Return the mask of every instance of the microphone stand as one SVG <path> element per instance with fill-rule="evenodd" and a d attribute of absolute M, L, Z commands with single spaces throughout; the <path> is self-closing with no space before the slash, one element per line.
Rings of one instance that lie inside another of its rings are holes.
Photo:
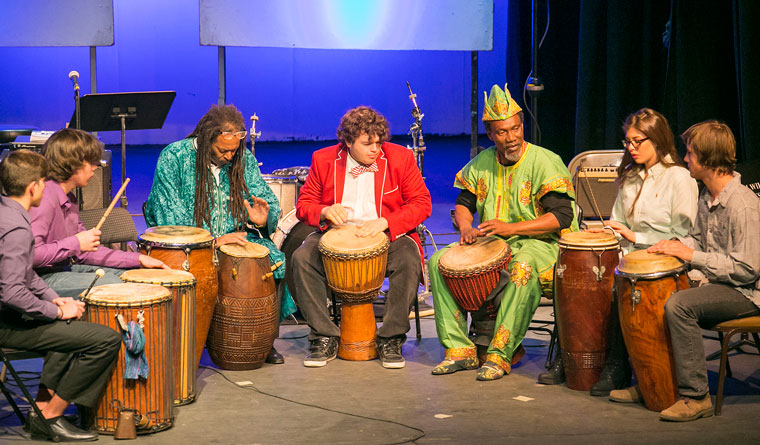
<path fill-rule="evenodd" d="M 74 83 L 75 112 L 75 119 L 76 129 L 81 129 L 81 119 L 80 96 L 80 89 L 76 75 L 73 79 Z M 79 204 L 79 210 L 83 210 L 84 206 L 82 188 L 77 186 L 76 190 L 75 195 Z"/>
<path fill-rule="evenodd" d="M 256 123 L 259 119 L 255 112 L 250 118 L 252 122 L 252 127 L 250 133 L 251 151 L 255 156 L 255 152 L 254 148 L 256 139 L 260 137 L 261 135 L 261 131 L 257 132 L 256 131 L 255 129 Z"/>

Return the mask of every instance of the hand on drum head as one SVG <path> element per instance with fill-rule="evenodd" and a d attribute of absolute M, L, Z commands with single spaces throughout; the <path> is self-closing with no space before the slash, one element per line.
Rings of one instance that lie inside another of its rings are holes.
<path fill-rule="evenodd" d="M 227 244 L 237 244 L 243 246 L 245 246 L 248 241 L 247 241 L 245 232 L 233 232 L 216 238 L 216 246 L 218 247 Z"/>
<path fill-rule="evenodd" d="M 476 241 L 477 237 L 484 236 L 484 233 L 477 229 L 472 227 L 468 227 L 461 230 L 460 235 L 460 244 L 471 244 Z"/>
<path fill-rule="evenodd" d="M 151 268 L 172 269 L 162 261 L 158 259 L 142 254 L 139 256 L 139 260 L 141 267 L 146 268 Z"/>
<path fill-rule="evenodd" d="M 611 220 L 607 220 L 607 226 L 619 234 L 628 241 L 632 243 L 636 243 L 636 236 L 634 232 L 630 230 L 627 226 L 617 221 Z"/>
<path fill-rule="evenodd" d="M 497 219 L 493 219 L 482 223 L 478 225 L 478 229 L 486 236 L 498 235 L 506 238 L 511 236 L 515 234 L 512 228 L 513 224 L 508 223 L 501 221 Z"/>
<path fill-rule="evenodd" d="M 653 253 L 659 253 L 673 256 L 690 263 L 693 257 L 694 250 L 685 245 L 679 241 L 675 240 L 661 240 L 656 244 L 648 248 L 646 252 Z"/>
<path fill-rule="evenodd" d="M 251 195 L 252 205 L 246 200 L 244 200 L 244 205 L 249 216 L 249 220 L 258 226 L 262 226 L 266 225 L 268 219 L 269 207 L 268 203 L 264 200 L 253 195 Z"/>
<path fill-rule="evenodd" d="M 388 221 L 382 217 L 377 219 L 366 222 L 360 226 L 358 226 L 356 234 L 357 236 L 362 237 L 373 236 L 377 234 L 385 231 L 388 227 Z"/>
<path fill-rule="evenodd" d="M 62 312 L 61 320 L 78 319 L 83 315 L 85 308 L 85 303 L 81 301 L 75 300 L 71 298 L 58 298 L 52 301 L 61 308 Z"/>
<path fill-rule="evenodd" d="M 322 220 L 328 220 L 337 225 L 341 225 L 347 223 L 349 218 L 347 209 L 340 203 L 337 203 L 330 206 L 323 208 L 320 215 Z"/>
<path fill-rule="evenodd" d="M 99 240 L 101 235 L 101 231 L 94 228 L 92 229 L 80 232 L 75 235 L 79 242 L 80 246 L 80 251 L 84 252 L 91 251 L 96 251 L 101 242 Z"/>

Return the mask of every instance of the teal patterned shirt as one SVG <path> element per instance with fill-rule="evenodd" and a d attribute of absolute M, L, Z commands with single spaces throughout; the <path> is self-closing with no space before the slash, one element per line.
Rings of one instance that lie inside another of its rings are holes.
<path fill-rule="evenodd" d="M 188 138 L 170 144 L 162 150 L 157 163 L 153 184 L 145 208 L 145 221 L 148 226 L 173 225 L 195 226 L 193 219 L 196 182 L 195 167 L 197 150 L 195 138 Z M 229 178 L 230 164 L 220 167 L 219 180 L 214 179 L 213 205 L 210 217 L 211 228 L 204 223 L 203 228 L 210 231 L 213 237 L 217 237 L 242 230 L 247 232 L 247 240 L 269 248 L 270 265 L 282 260 L 283 265 L 274 271 L 274 278 L 283 279 L 285 274 L 284 255 L 267 236 L 274 232 L 280 216 L 280 206 L 277 198 L 261 176 L 257 160 L 250 151 L 244 149 L 244 178 L 250 194 L 267 201 L 269 208 L 266 227 L 260 229 L 248 228 L 239 229 L 235 223 L 229 208 L 230 187 Z M 281 316 L 285 317 L 295 311 L 295 306 L 288 290 L 283 296 Z"/>

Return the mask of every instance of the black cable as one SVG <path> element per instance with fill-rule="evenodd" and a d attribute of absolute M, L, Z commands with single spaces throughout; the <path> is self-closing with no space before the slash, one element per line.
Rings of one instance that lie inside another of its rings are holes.
<path fill-rule="evenodd" d="M 200 366 L 200 368 L 204 368 L 212 371 L 222 376 L 228 382 L 239 388 L 252 390 L 260 394 L 295 404 L 353 417 L 374 421 L 398 425 L 421 433 L 416 437 L 398 442 L 389 443 L 386 445 L 397 445 L 416 441 L 425 436 L 426 434 L 424 430 L 402 423 L 390 420 L 382 419 L 346 412 L 324 407 L 317 405 L 301 402 L 290 399 L 274 394 L 268 393 L 259 389 L 252 385 L 241 386 L 232 380 L 224 373 L 218 369 L 207 366 Z"/>
<path fill-rule="evenodd" d="M 535 116 L 532 111 L 531 106 L 529 108 L 526 94 L 528 82 L 532 75 L 533 71 L 532 68 L 525 80 L 522 90 L 523 90 L 522 95 L 524 105 L 525 103 L 525 108 L 532 120 L 536 128 L 538 136 L 538 141 L 531 141 L 536 144 L 540 144 L 542 139 L 542 134 L 540 126 Z M 547 17 L 547 21 L 543 35 L 539 42 L 538 47 L 540 49 L 543 43 L 546 36 L 547 36 L 550 23 L 550 1 L 546 0 Z"/>

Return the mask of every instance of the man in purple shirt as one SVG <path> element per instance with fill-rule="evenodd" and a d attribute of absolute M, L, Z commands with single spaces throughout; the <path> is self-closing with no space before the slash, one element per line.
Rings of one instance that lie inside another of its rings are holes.
<path fill-rule="evenodd" d="M 49 167 L 48 179 L 40 206 L 30 210 L 35 243 L 34 267 L 43 280 L 61 296 L 75 298 L 93 282 L 95 269 L 102 268 L 106 272 L 97 284 L 121 283 L 119 276 L 123 270 L 142 267 L 151 268 L 169 268 L 162 262 L 154 258 L 136 253 L 110 249 L 99 245 L 100 231 L 95 229 L 86 230 L 79 218 L 78 205 L 72 192 L 77 187 L 85 187 L 93 176 L 102 156 L 103 144 L 91 135 L 81 130 L 63 129 L 53 134 L 45 144 L 45 154 Z"/>
<path fill-rule="evenodd" d="M 97 433 L 80 429 L 68 422 L 62 415 L 71 402 L 94 409 L 109 378 L 120 348 L 121 336 L 109 327 L 78 320 L 84 311 L 84 303 L 68 298 L 61 298 L 41 280 L 32 269 L 32 259 L 34 247 L 30 221 L 29 209 L 40 204 L 46 184 L 43 180 L 48 170 L 44 157 L 26 150 L 19 150 L 10 154 L 0 165 L 0 181 L 7 196 L 0 196 L 0 344 L 4 347 L 31 350 L 47 354 L 40 381 L 37 403 L 43 418 L 30 414 L 27 421 L 33 438 L 52 440 L 44 424 L 48 422 L 54 434 L 64 441 L 86 441 L 97 440 Z"/>

